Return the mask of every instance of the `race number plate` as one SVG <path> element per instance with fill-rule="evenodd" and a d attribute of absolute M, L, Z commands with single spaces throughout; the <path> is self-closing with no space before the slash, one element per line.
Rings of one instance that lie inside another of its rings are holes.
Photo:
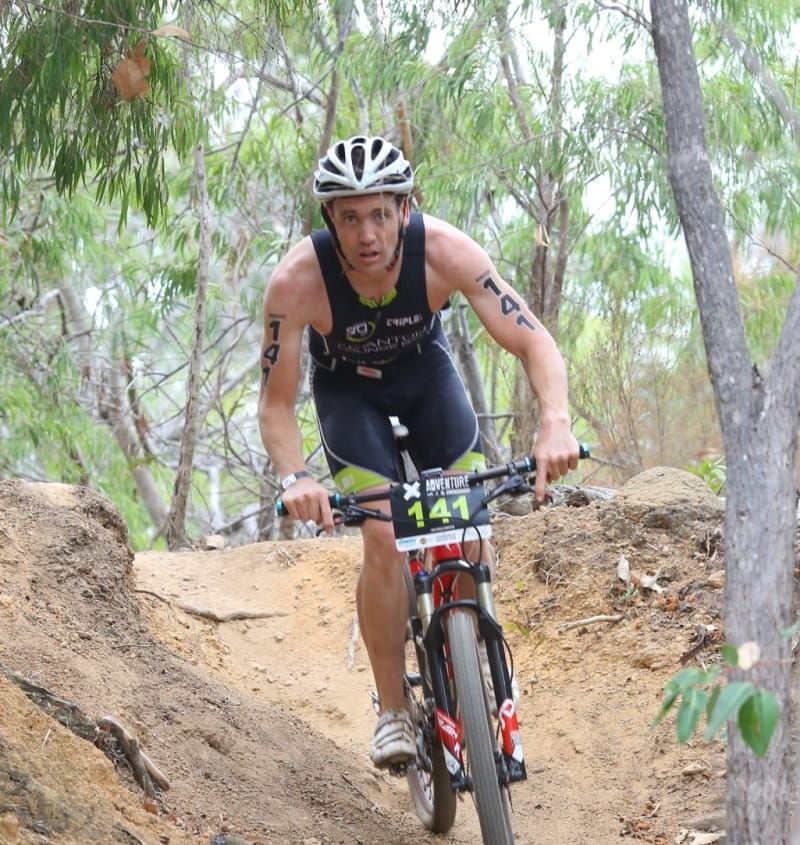
<path fill-rule="evenodd" d="M 390 499 L 397 549 L 401 551 L 462 542 L 492 535 L 488 507 L 483 501 L 485 492 L 482 485 L 468 485 L 466 474 L 447 475 L 438 472 L 426 474 L 421 480 L 396 485 L 390 488 Z"/>

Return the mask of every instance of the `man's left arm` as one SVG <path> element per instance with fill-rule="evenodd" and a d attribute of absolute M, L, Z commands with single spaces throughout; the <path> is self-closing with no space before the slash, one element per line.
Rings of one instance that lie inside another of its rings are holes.
<path fill-rule="evenodd" d="M 571 430 L 568 406 L 568 388 L 565 362 L 552 336 L 528 307 L 524 300 L 499 274 L 491 261 L 482 249 L 472 242 L 474 248 L 460 254 L 467 259 L 459 288 L 465 295 L 487 330 L 498 343 L 520 360 L 540 407 L 541 425 L 532 453 L 537 463 L 536 499 L 543 501 L 546 483 L 556 480 L 577 466 L 579 447 Z"/>

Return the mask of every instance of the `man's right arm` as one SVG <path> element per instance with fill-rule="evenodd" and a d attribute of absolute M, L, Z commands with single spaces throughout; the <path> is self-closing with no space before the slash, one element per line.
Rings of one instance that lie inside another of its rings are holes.
<path fill-rule="evenodd" d="M 259 429 L 264 446 L 281 478 L 305 469 L 302 434 L 296 421 L 295 404 L 301 376 L 301 352 L 305 327 L 315 318 L 309 303 L 314 302 L 298 273 L 297 263 L 287 256 L 276 268 L 267 287 L 263 308 L 263 331 L 259 361 L 261 374 L 258 410 Z M 292 516 L 303 521 L 310 519 L 323 524 L 328 531 L 334 527 L 325 488 L 311 478 L 303 477 L 281 494 L 283 501 Z"/>
<path fill-rule="evenodd" d="M 302 440 L 295 416 L 294 406 L 300 378 L 300 345 L 303 331 L 298 332 L 291 324 L 282 309 L 276 308 L 275 296 L 268 290 L 264 304 L 264 326 L 260 354 L 259 426 L 262 439 L 267 452 L 279 473 L 283 475 L 296 470 L 303 469 Z"/>

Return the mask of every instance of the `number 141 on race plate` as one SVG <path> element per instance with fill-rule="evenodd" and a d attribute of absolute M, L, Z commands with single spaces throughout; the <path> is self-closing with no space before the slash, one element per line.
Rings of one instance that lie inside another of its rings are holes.
<path fill-rule="evenodd" d="M 440 471 L 425 473 L 421 479 L 394 485 L 390 489 L 390 500 L 396 540 L 396 547 L 401 551 L 467 541 L 492 535 L 488 508 L 484 501 L 484 490 L 481 484 L 469 484 L 467 474 L 446 475 Z"/>

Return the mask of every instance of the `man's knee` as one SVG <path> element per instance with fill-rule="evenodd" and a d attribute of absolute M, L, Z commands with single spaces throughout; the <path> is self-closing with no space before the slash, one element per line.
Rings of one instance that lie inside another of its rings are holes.
<path fill-rule="evenodd" d="M 496 556 L 492 544 L 487 540 L 476 541 L 469 541 L 464 544 L 464 552 L 466 559 L 472 562 L 482 561 L 488 564 L 493 576 L 495 571 Z"/>
<path fill-rule="evenodd" d="M 362 532 L 364 566 L 374 570 L 390 570 L 399 569 L 404 559 L 404 554 L 398 551 L 395 544 L 395 537 L 391 523 L 381 522 L 374 525 L 371 530 Z"/>

